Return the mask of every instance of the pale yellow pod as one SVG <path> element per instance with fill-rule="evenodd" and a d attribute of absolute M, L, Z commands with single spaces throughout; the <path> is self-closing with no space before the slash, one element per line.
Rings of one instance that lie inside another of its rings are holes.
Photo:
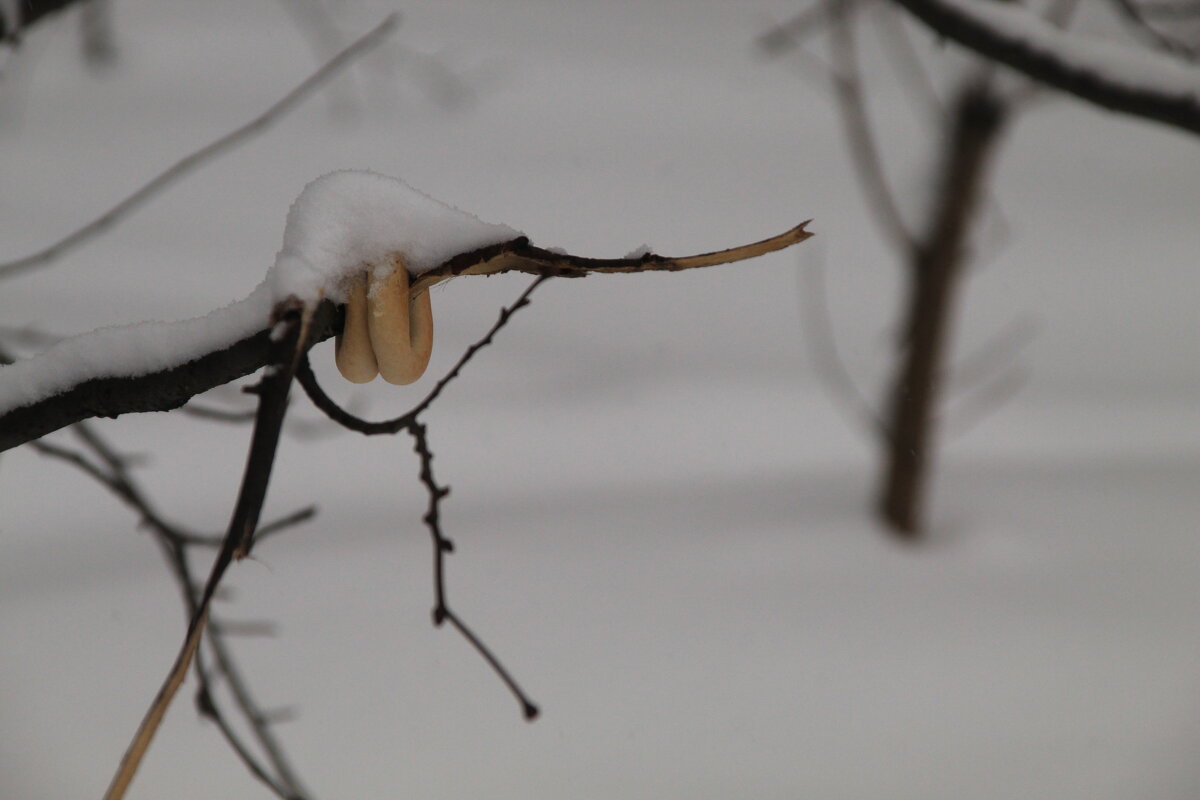
<path fill-rule="evenodd" d="M 350 294 L 346 306 L 343 332 L 337 336 L 335 346 L 335 362 L 342 377 L 354 383 L 366 383 L 372 381 L 379 372 L 376 358 L 370 337 L 368 319 L 367 281 L 365 277 L 356 282 Z"/>
<path fill-rule="evenodd" d="M 368 323 L 371 342 L 380 375 L 389 383 L 401 385 L 413 383 L 421 377 L 428 365 L 432 351 L 433 325 L 430 299 L 427 290 L 411 301 L 409 295 L 410 278 L 403 259 L 397 256 L 394 270 L 389 276 L 373 286 L 368 299 Z"/>

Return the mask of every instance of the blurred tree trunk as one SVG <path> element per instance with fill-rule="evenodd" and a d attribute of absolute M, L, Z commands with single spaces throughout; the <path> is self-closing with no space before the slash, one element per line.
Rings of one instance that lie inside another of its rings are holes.
<path fill-rule="evenodd" d="M 948 134 L 938 186 L 925 234 L 914 244 L 909 256 L 910 274 L 907 316 L 901 332 L 901 363 L 893 381 L 885 421 L 885 463 L 877 510 L 886 524 L 902 538 L 916 538 L 921 534 L 936 422 L 942 367 L 950 338 L 950 323 L 957 283 L 968 255 L 967 243 L 992 154 L 1002 132 L 1007 114 L 1005 102 L 995 95 L 988 80 L 980 78 L 962 87 L 948 112 Z"/>

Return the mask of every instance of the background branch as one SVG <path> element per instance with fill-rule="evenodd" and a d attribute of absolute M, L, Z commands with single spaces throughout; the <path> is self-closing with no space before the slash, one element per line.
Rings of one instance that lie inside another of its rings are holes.
<path fill-rule="evenodd" d="M 43 266 L 107 229 L 169 186 L 214 158 L 231 150 L 264 131 L 310 96 L 347 66 L 377 45 L 396 28 L 399 18 L 398 14 L 391 14 L 373 29 L 340 52 L 264 112 L 249 122 L 183 158 L 89 223 L 54 243 L 32 254 L 0 265 L 0 279 L 11 277 Z"/>
<path fill-rule="evenodd" d="M 1200 133 L 1200 71 L 1152 52 L 1134 52 L 1110 43 L 1102 54 L 1094 48 L 1095 43 L 1061 30 L 1019 6 L 963 0 L 893 0 L 939 34 L 1041 82 L 1108 109 L 1167 124 L 1194 133 Z"/>
<path fill-rule="evenodd" d="M 82 443 L 87 454 L 46 441 L 36 441 L 31 445 L 42 455 L 64 461 L 96 480 L 139 515 L 141 525 L 149 530 L 160 548 L 180 591 L 187 617 L 191 619 L 198 609 L 202 580 L 195 573 L 191 557 L 193 547 L 219 547 L 222 537 L 196 533 L 168 520 L 157 509 L 129 470 L 129 457 L 121 454 L 87 423 L 78 423 L 70 429 Z M 261 761 L 237 733 L 231 721 L 216 700 L 213 674 L 198 654 L 195 664 L 198 681 L 197 704 L 204 716 L 213 721 L 249 771 L 281 797 L 294 798 L 306 793 L 286 754 L 271 730 L 268 715 L 257 702 L 237 663 L 227 639 L 236 629 L 213 618 L 207 629 L 206 642 L 213 655 L 213 667 L 228 687 L 236 708 L 264 755 Z M 260 534 L 280 531 L 311 518 L 316 511 L 309 506 L 261 528 Z"/>

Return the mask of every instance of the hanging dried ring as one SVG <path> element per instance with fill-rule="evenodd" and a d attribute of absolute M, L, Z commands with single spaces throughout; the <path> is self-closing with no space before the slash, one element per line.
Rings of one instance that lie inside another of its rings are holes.
<path fill-rule="evenodd" d="M 365 276 L 355 284 L 348 297 L 343 332 L 338 336 L 335 349 L 336 364 L 343 377 L 355 383 L 367 383 L 380 374 L 388 383 L 400 385 L 411 384 L 421 377 L 428 365 L 432 350 L 433 326 L 431 304 L 428 291 L 422 291 L 414 297 L 410 297 L 410 277 L 403 258 L 398 256 L 393 259 L 393 271 L 381 279 Z"/>

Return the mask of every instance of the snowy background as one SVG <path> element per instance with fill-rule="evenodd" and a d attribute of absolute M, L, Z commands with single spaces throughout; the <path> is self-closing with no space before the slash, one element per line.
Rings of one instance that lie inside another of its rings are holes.
<path fill-rule="evenodd" d="M 289 204 L 312 177 L 347 166 L 401 176 L 430 195 L 579 255 L 620 256 L 646 242 L 665 255 L 701 252 L 764 238 L 812 216 L 818 239 L 758 261 L 691 273 L 551 281 L 427 415 L 439 478 L 454 487 L 442 515 L 459 549 L 449 563 L 450 602 L 495 647 L 544 711 L 531 726 L 483 662 L 452 631 L 432 629 L 429 543 L 409 440 L 371 440 L 335 431 L 299 398 L 268 500 L 268 517 L 317 502 L 318 520 L 270 541 L 231 572 L 224 617 L 276 621 L 278 637 L 235 642 L 260 701 L 298 712 L 279 732 L 316 797 L 537 798 L 1192 798 L 1200 795 L 1200 535 L 1200 224 L 1200 155 L 1197 139 L 1091 110 L 1049 94 L 1019 119 L 997 162 L 992 220 L 956 324 L 961 357 L 1017 319 L 1036 319 L 1039 335 L 1021 357 L 1031 377 L 1019 396 L 943 448 L 928 543 L 912 549 L 889 542 L 868 513 L 876 448 L 829 400 L 802 339 L 803 271 L 823 266 L 836 339 L 850 369 L 872 398 L 885 377 L 902 273 L 866 216 L 828 93 L 796 59 L 763 59 L 754 38 L 799 9 L 795 2 L 416 0 L 391 43 L 265 135 L 174 188 L 88 248 L 0 287 L 0 323 L 68 335 L 104 325 L 199 315 L 249 293 L 275 258 Z M 156 547 L 112 496 L 64 466 L 20 449 L 0 459 L 0 797 L 32 800 L 99 796 L 174 655 L 182 634 L 182 608 Z M 73 19 L 40 25 L 5 66 L 0 92 L 0 259 L 26 254 L 81 225 L 172 162 L 262 111 L 316 66 L 314 53 L 279 2 L 118 2 L 119 65 L 99 76 L 82 64 Z M 249 432 L 178 415 L 142 415 L 100 425 L 121 448 L 148 456 L 139 474 L 166 515 L 198 529 L 222 530 L 232 506 Z M 314 353 L 327 387 L 376 418 L 406 410 L 525 286 L 527 278 L 453 280 L 432 297 L 438 330 L 430 375 L 413 387 L 353 387 L 337 380 L 328 343 Z M 185 686 L 130 797 L 268 797 L 192 707 Z M 905 201 L 919 209 L 934 135 L 885 76 L 872 94 Z M 330 4 L 347 35 L 367 30 L 394 6 L 366 1 Z"/>

